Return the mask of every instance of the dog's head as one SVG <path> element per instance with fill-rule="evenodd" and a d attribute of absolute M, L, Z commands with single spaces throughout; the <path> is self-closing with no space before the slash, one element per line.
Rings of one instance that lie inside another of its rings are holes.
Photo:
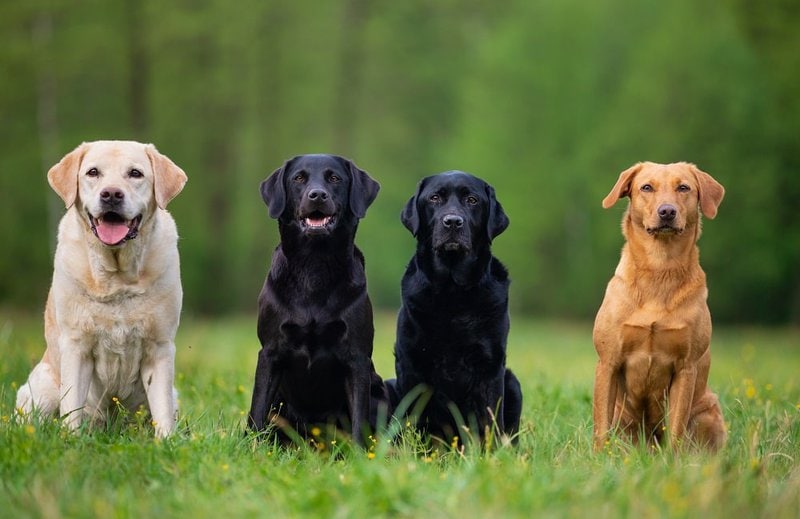
<path fill-rule="evenodd" d="M 650 162 L 643 162 L 635 165 L 621 173 L 616 184 L 602 202 L 603 208 L 609 208 L 621 198 L 630 197 L 629 213 L 632 223 L 655 237 L 681 235 L 686 228 L 698 225 L 700 212 L 708 218 L 713 219 L 724 196 L 724 187 L 708 174 L 700 170 L 693 164 L 682 162 L 664 165 Z"/>
<path fill-rule="evenodd" d="M 494 189 L 484 181 L 467 173 L 456 171 L 451 171 L 424 178 L 419 184 L 416 192 L 407 203 L 401 214 L 401 221 L 421 243 L 431 247 L 437 256 L 454 260 L 487 251 L 493 239 L 507 228 L 509 221 L 495 195 Z"/>
<path fill-rule="evenodd" d="M 76 207 L 87 226 L 104 245 L 113 247 L 120 246 L 137 236 L 141 227 L 158 208 L 165 208 L 168 202 L 181 191 L 187 179 L 185 173 L 168 158 L 157 151 L 153 145 L 129 141 L 98 141 L 81 144 L 48 171 L 48 180 L 51 186 L 64 201 L 67 208 Z"/>
<path fill-rule="evenodd" d="M 319 237 L 332 235 L 338 228 L 355 229 L 354 225 L 357 220 L 364 217 L 367 209 L 377 196 L 380 185 L 348 159 L 333 155 L 317 154 L 297 156 L 289 160 L 261 183 L 262 198 L 268 207 L 270 216 L 279 220 L 282 225 L 294 228 L 303 236 Z"/>

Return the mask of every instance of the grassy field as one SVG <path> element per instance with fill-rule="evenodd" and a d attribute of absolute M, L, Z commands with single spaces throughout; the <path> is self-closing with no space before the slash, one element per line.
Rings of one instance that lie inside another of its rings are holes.
<path fill-rule="evenodd" d="M 345 440 L 284 448 L 245 439 L 241 433 L 248 405 L 258 345 L 252 318 L 184 322 L 178 336 L 177 379 L 181 410 L 180 433 L 164 441 L 155 441 L 146 419 L 133 415 L 128 425 L 67 435 L 55 420 L 24 423 L 17 419 L 13 404 L 15 391 L 44 349 L 39 319 L 0 314 L 0 517 L 360 517 L 383 516 L 418 517 L 800 517 L 800 330 L 716 329 L 711 384 L 721 398 L 730 433 L 728 446 L 717 456 L 631 447 L 615 440 L 603 454 L 591 450 L 591 389 L 595 359 L 590 324 L 570 324 L 513 319 L 508 360 L 522 382 L 524 394 L 523 430 L 516 448 L 494 444 L 490 452 L 446 448 L 434 453 L 421 452 L 413 434 L 401 423 L 398 442 L 378 434 L 369 451 L 351 449 Z M 394 315 L 378 315 L 375 355 L 377 370 L 386 377 L 393 374 Z"/>

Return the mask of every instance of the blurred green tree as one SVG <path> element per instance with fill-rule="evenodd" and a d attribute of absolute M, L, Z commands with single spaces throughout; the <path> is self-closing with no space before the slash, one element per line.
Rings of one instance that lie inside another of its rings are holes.
<path fill-rule="evenodd" d="M 662 3 L 615 0 L 601 3 L 457 0 L 380 3 L 370 0 L 276 2 L 207 0 L 164 4 L 150 0 L 50 2 L 38 0 L 0 4 L 0 63 L 6 79 L 0 83 L 0 243 L 0 307 L 42 308 L 49 281 L 55 225 L 64 210 L 44 179 L 47 168 L 83 140 L 129 138 L 152 142 L 187 171 L 190 181 L 170 207 L 179 225 L 186 312 L 210 314 L 253 310 L 278 233 L 260 198 L 257 184 L 292 155 L 323 151 L 348 156 L 380 182 L 383 189 L 361 225 L 357 241 L 366 255 L 371 294 L 378 307 L 397 308 L 401 274 L 414 249 L 414 240 L 399 222 L 399 212 L 423 176 L 450 169 L 463 169 L 491 181 L 511 218 L 511 227 L 495 241 L 495 254 L 511 268 L 513 311 L 539 315 L 586 318 L 593 316 L 622 247 L 618 223 L 624 204 L 605 213 L 599 203 L 621 170 L 640 160 L 694 162 L 724 183 L 728 192 L 717 220 L 707 223 L 701 247 L 714 317 L 723 321 L 800 322 L 800 228 L 798 224 L 800 103 L 797 99 L 800 9 L 791 0 Z"/>

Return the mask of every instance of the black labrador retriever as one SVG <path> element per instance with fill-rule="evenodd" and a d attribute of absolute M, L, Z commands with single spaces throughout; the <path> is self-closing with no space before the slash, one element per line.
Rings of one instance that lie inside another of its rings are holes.
<path fill-rule="evenodd" d="M 355 441 L 363 444 L 366 424 L 374 428 L 379 404 L 389 405 L 385 385 L 375 371 L 371 359 L 374 333 L 372 307 L 367 292 L 363 254 L 353 243 L 358 223 L 379 192 L 379 184 L 346 158 L 329 155 L 302 155 L 290 160 L 261 183 L 261 193 L 271 217 L 277 219 L 281 241 L 274 252 L 271 267 L 259 297 L 258 336 L 262 346 L 259 353 L 248 425 L 252 431 L 261 431 L 275 423 L 282 432 L 287 425 L 303 436 L 315 425 L 341 427 L 350 430 Z"/>
<path fill-rule="evenodd" d="M 430 399 L 419 417 L 419 426 L 433 435 L 447 440 L 460 433 L 458 424 L 477 425 L 481 439 L 494 418 L 500 432 L 513 436 L 519 427 L 522 399 L 520 385 L 515 375 L 506 368 L 506 344 L 509 327 L 508 304 L 508 271 L 491 253 L 490 246 L 493 239 L 507 228 L 509 221 L 489 184 L 467 173 L 451 171 L 423 179 L 402 212 L 401 220 L 417 239 L 417 249 L 402 278 L 402 306 L 399 312 L 395 350 L 397 379 L 387 381 L 387 387 L 395 409 L 402 398 L 420 384 L 427 388 Z"/>

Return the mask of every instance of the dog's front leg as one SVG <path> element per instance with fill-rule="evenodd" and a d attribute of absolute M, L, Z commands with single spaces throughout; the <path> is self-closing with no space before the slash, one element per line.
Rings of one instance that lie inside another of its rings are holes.
<path fill-rule="evenodd" d="M 259 352 L 250 409 L 248 417 L 248 427 L 251 431 L 256 432 L 262 431 L 266 428 L 268 415 L 272 409 L 276 404 L 275 399 L 280 380 L 272 368 L 273 362 L 268 357 L 266 348 L 262 348 Z"/>
<path fill-rule="evenodd" d="M 685 437 L 697 376 L 697 369 L 693 364 L 683 366 L 675 371 L 669 391 L 669 413 L 668 417 L 669 423 L 670 442 L 673 447 L 679 447 L 681 442 Z"/>
<path fill-rule="evenodd" d="M 597 363 L 595 378 L 593 400 L 593 425 L 594 447 L 595 451 L 599 451 L 603 449 L 612 425 L 613 416 L 617 390 L 616 374 L 619 367 L 615 365 L 601 360 Z"/>
<path fill-rule="evenodd" d="M 83 416 L 94 367 L 94 361 L 88 350 L 80 342 L 61 337 L 59 347 L 61 354 L 60 365 L 61 375 L 59 411 L 69 428 L 75 430 L 79 425 Z"/>
<path fill-rule="evenodd" d="M 166 437 L 173 432 L 175 425 L 177 412 L 174 391 L 174 371 L 175 345 L 172 341 L 150 344 L 142 363 L 141 374 L 150 410 L 154 424 L 156 436 L 160 438 Z"/>
<path fill-rule="evenodd" d="M 486 401 L 492 406 L 482 410 L 480 414 L 483 418 L 480 424 L 482 430 L 478 432 L 482 437 L 485 432 L 490 432 L 485 429 L 492 427 L 492 416 L 499 434 L 503 434 L 505 431 L 504 406 L 504 393 L 505 383 L 504 374 L 497 377 L 492 385 L 489 389 Z"/>
<path fill-rule="evenodd" d="M 370 389 L 369 363 L 359 362 L 357 366 L 354 366 L 345 383 L 345 388 L 351 423 L 352 433 L 353 440 L 359 445 L 363 446 L 365 442 L 362 429 L 367 420 L 369 414 L 370 404 Z"/>

